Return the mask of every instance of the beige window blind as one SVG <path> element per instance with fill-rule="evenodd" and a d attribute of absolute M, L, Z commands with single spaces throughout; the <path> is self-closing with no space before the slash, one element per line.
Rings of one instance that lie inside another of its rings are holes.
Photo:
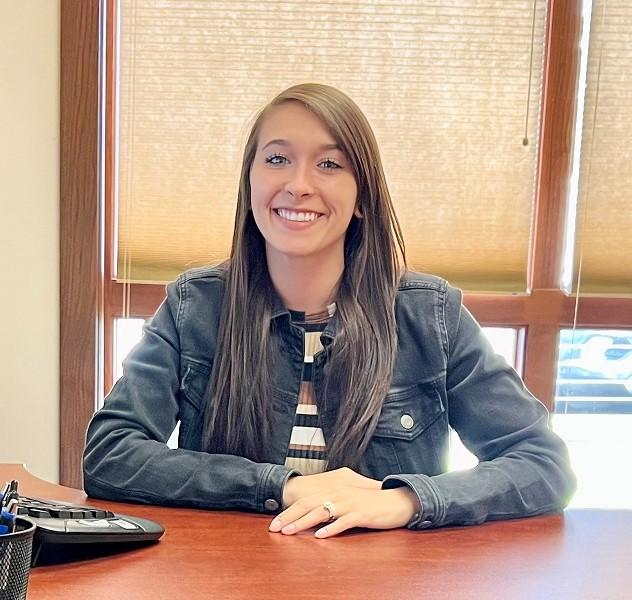
<path fill-rule="evenodd" d="M 546 10 L 546 0 L 411 1 L 397 0 L 332 1 L 120 0 L 117 190 L 117 278 L 134 281 L 166 281 L 189 267 L 220 260 L 227 255 L 232 228 L 240 157 L 249 121 L 259 107 L 288 85 L 312 80 L 337 86 L 354 98 L 371 120 L 381 146 L 385 168 L 405 237 L 411 267 L 439 274 L 469 290 L 524 291 L 525 287 L 535 178 Z"/>
<path fill-rule="evenodd" d="M 575 289 L 588 293 L 632 293 L 632 20 L 632 3 L 628 0 L 595 0 L 593 4 L 588 61 L 579 186 L 576 252 Z"/>

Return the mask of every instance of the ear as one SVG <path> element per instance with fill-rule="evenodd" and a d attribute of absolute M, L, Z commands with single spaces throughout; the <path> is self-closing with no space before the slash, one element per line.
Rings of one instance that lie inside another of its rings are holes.
<path fill-rule="evenodd" d="M 355 208 L 354 211 L 354 216 L 359 219 L 363 219 L 363 215 L 358 204 Z"/>

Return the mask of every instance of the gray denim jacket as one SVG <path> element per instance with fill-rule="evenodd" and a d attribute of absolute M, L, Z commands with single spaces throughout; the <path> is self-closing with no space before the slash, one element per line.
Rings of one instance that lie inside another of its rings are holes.
<path fill-rule="evenodd" d="M 415 530 L 451 524 L 475 524 L 491 519 L 518 517 L 562 510 L 576 487 L 564 443 L 548 427 L 548 412 L 526 389 L 517 374 L 493 350 L 470 313 L 461 305 L 461 293 L 438 277 L 409 272 L 400 283 L 396 301 L 398 349 L 392 381 L 375 431 L 363 459 L 362 473 L 383 482 L 384 489 L 408 485 L 418 496 L 422 509 L 408 525 Z M 270 331 L 279 343 L 273 404 L 276 419 L 268 463 L 256 463 L 240 456 L 205 453 L 202 449 L 204 395 L 217 347 L 217 337 L 224 286 L 223 271 L 219 266 L 188 271 L 167 287 L 167 298 L 144 329 L 143 339 L 126 358 L 124 373 L 90 423 L 84 457 L 84 489 L 91 496 L 117 500 L 204 508 L 237 509 L 274 513 L 281 509 L 283 485 L 292 473 L 284 464 L 298 398 L 303 358 L 302 331 L 291 323 L 289 312 L 279 303 L 273 313 Z M 479 458 L 479 464 L 471 470 L 447 472 L 450 426 L 458 432 L 466 447 Z M 325 440 L 334 428 L 340 399 L 330 398 L 321 417 Z M 313 376 L 316 397 L 322 392 L 326 350 L 315 356 Z M 334 340 L 336 321 L 335 315 L 321 336 L 325 348 Z M 179 448 L 171 449 L 165 444 L 179 421 Z"/>

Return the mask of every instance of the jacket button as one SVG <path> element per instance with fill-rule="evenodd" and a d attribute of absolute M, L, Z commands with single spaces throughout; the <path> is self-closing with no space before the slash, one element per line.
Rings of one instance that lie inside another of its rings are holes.
<path fill-rule="evenodd" d="M 414 426 L 414 421 L 411 415 L 407 414 L 403 414 L 400 420 L 401 424 L 404 429 L 409 430 Z"/>
<path fill-rule="evenodd" d="M 278 502 L 276 500 L 272 499 L 268 499 L 264 501 L 264 506 L 267 511 L 273 512 L 278 510 L 279 506 Z"/>

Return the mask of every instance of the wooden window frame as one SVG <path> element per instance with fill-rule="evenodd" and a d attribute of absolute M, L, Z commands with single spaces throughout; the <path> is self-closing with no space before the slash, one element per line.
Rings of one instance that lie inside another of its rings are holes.
<path fill-rule="evenodd" d="M 164 285 L 132 284 L 127 288 L 113 279 L 113 207 L 114 98 L 113 81 L 116 62 L 114 36 L 109 26 L 116 22 L 116 1 L 61 0 L 61 34 L 60 301 L 60 482 L 65 485 L 81 488 L 81 458 L 87 424 L 104 392 L 112 384 L 113 324 L 127 306 L 127 316 L 145 318 L 152 314 L 164 296 Z M 632 328 L 632 297 L 568 296 L 562 288 L 561 275 L 565 221 L 569 203 L 568 188 L 571 172 L 581 26 L 582 0 L 548 0 L 546 39 L 538 165 L 531 247 L 528 263 L 528 294 L 465 294 L 465 303 L 482 325 L 524 328 L 523 347 L 518 349 L 526 385 L 552 410 L 554 401 L 559 329 L 569 327 Z"/>

